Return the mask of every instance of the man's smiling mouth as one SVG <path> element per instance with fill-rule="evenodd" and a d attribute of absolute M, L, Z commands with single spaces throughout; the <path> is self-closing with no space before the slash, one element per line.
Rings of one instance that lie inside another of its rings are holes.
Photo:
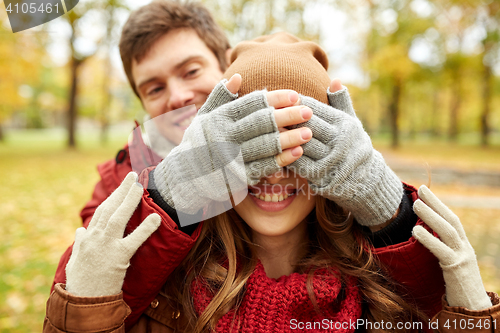
<path fill-rule="evenodd" d="M 176 110 L 176 111 L 180 111 L 180 114 L 174 119 L 172 123 L 176 126 L 179 127 L 184 130 L 191 124 L 194 118 L 197 114 L 198 113 L 198 109 L 194 104 L 189 106 Z"/>
<path fill-rule="evenodd" d="M 196 115 L 197 114 L 193 114 L 193 115 L 187 118 L 182 119 L 180 122 L 176 122 L 175 125 L 180 127 L 187 128 L 189 126 Z"/>

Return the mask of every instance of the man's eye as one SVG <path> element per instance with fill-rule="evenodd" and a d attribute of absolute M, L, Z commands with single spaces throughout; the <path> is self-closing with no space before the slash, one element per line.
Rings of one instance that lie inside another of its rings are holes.
<path fill-rule="evenodd" d="M 194 69 L 190 71 L 185 75 L 189 77 L 190 76 L 192 76 L 196 74 L 199 70 L 200 69 Z"/>
<path fill-rule="evenodd" d="M 161 87 L 157 87 L 153 89 L 150 90 L 150 92 L 149 90 L 147 94 L 149 95 L 153 95 L 159 92 L 164 88 Z"/>

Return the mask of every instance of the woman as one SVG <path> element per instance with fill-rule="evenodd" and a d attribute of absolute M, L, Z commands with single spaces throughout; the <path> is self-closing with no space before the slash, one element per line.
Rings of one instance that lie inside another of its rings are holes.
<path fill-rule="evenodd" d="M 49 300 L 45 331 L 124 331 L 123 320 L 131 313 L 119 295 L 130 258 L 142 243 L 142 255 L 156 256 L 164 274 L 147 278 L 160 282 L 163 288 L 130 332 L 169 331 L 173 328 L 186 332 L 225 331 L 246 332 L 279 332 L 296 330 L 348 332 L 361 331 L 409 331 L 428 330 L 426 315 L 433 316 L 441 307 L 440 298 L 444 291 L 436 259 L 411 237 L 410 231 L 415 224 L 424 225 L 412 212 L 412 203 L 417 200 L 416 190 L 401 183 L 373 147 L 351 107 L 346 89 L 327 95 L 326 55 L 317 45 L 301 41 L 287 34 L 278 34 L 240 44 L 233 53 L 233 62 L 226 75 L 231 76 L 227 89 L 222 83 L 217 86 L 186 132 L 182 142 L 157 168 L 142 173 L 138 181 L 149 187 L 147 192 L 135 184 L 135 175 L 129 175 L 121 186 L 97 211 L 88 229 L 78 229 L 73 253 L 67 267 L 67 287 L 59 286 Z M 416 212 L 437 230 L 444 230 L 443 241 L 451 245 L 446 264 L 453 264 L 453 253 L 469 253 L 458 224 L 439 204 L 436 198 L 422 189 L 424 203 L 415 203 Z M 219 207 L 194 232 L 185 255 L 174 253 L 161 254 L 163 243 L 178 242 L 182 235 L 154 243 L 161 217 L 166 222 L 196 221 L 206 207 Z M 292 88 L 302 94 L 300 103 L 309 107 L 292 107 L 300 117 L 282 118 L 268 103 L 265 92 L 252 92 L 263 87 L 269 90 Z M 462 278 L 478 265 L 466 254 L 469 270 L 448 274 L 446 297 L 459 303 L 466 302 L 472 285 L 477 285 L 477 279 L 463 283 Z M 477 288 L 477 303 L 452 304 L 479 311 L 492 305 L 484 290 Z M 444 248 L 427 237 L 426 230 L 416 228 L 416 234 L 435 254 Z M 123 239 L 125 225 L 138 205 L 132 221 L 145 221 Z M 457 242 L 445 222 L 449 223 L 463 239 Z M 227 200 L 234 201 L 234 209 L 227 210 Z M 239 100 L 227 90 L 239 90 Z M 242 73 L 243 82 L 231 72 Z"/>

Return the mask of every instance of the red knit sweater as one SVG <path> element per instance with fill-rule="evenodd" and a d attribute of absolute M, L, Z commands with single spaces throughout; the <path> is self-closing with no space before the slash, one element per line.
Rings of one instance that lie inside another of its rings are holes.
<path fill-rule="evenodd" d="M 246 292 L 242 302 L 236 313 L 232 310 L 226 314 L 219 320 L 216 328 L 216 332 L 311 332 L 354 332 L 353 325 L 361 315 L 361 298 L 354 277 L 345 281 L 343 293 L 339 294 L 342 288 L 342 283 L 336 276 L 323 269 L 316 271 L 313 278 L 313 289 L 317 304 L 322 314 L 316 312 L 308 294 L 306 284 L 307 274 L 294 273 L 275 279 L 267 277 L 262 264 L 259 260 L 255 270 L 249 278 L 246 285 Z M 202 313 L 213 297 L 200 281 L 193 283 L 192 290 L 194 305 L 198 315 Z"/>

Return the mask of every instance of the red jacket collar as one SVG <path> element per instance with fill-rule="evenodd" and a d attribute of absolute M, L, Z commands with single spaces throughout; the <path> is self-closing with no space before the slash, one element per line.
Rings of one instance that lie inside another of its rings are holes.
<path fill-rule="evenodd" d="M 132 143 L 128 146 L 132 169 L 139 174 L 145 169 L 151 166 L 155 166 L 163 159 L 159 156 L 149 147 L 143 141 L 141 128 L 138 122 L 135 121 L 136 126 L 132 134 Z"/>

